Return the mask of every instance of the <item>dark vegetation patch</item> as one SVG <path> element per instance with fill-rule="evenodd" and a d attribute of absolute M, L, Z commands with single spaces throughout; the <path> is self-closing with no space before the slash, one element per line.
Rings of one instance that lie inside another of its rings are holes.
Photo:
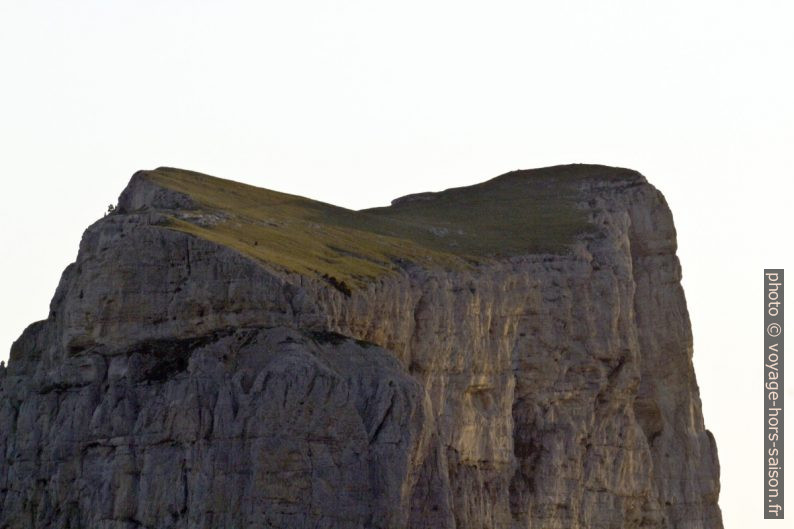
<path fill-rule="evenodd" d="M 321 331 L 311 331 L 309 334 L 314 340 L 321 344 L 326 344 L 339 345 L 351 339 L 350 338 L 341 334 L 331 331 L 323 330 Z"/>
<path fill-rule="evenodd" d="M 320 331 L 310 331 L 307 333 L 312 339 L 321 344 L 326 344 L 339 345 L 349 341 L 355 342 L 359 347 L 366 348 L 377 347 L 377 344 L 364 340 L 352 338 L 333 331 L 324 330 Z"/>
<path fill-rule="evenodd" d="M 358 345 L 363 348 L 377 347 L 377 344 L 365 340 L 357 339 L 356 338 L 355 343 Z"/>
<path fill-rule="evenodd" d="M 334 277 L 327 274 L 322 275 L 323 279 L 347 297 L 351 297 L 352 292 L 348 285 L 343 281 L 341 281 Z"/>

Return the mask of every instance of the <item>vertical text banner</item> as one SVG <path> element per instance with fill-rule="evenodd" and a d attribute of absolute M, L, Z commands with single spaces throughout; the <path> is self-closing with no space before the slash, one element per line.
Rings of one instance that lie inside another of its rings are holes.
<path fill-rule="evenodd" d="M 783 368 L 784 352 L 783 344 L 784 306 L 783 301 L 784 285 L 783 269 L 764 269 L 764 296 L 764 403 L 765 493 L 765 519 L 783 519 L 784 495 L 784 386 Z"/>

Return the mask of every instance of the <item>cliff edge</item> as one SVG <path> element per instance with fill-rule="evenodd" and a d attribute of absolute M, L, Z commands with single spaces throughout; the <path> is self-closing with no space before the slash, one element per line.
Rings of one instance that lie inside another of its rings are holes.
<path fill-rule="evenodd" d="M 28 327 L 13 346 L 8 367 L 0 369 L 0 529 L 36 528 L 157 529 L 172 528 L 455 529 L 720 529 L 719 466 L 714 438 L 704 425 L 692 359 L 692 340 L 671 213 L 662 195 L 636 171 L 593 165 L 571 165 L 508 173 L 478 185 L 402 197 L 389 207 L 356 211 L 170 167 L 136 173 L 120 196 L 117 209 L 85 230 L 76 261 L 67 267 L 51 303 L 49 317 Z"/>

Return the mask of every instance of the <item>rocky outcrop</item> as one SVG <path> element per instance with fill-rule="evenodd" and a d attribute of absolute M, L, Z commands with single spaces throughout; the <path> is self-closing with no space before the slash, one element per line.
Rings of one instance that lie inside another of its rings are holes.
<path fill-rule="evenodd" d="M 234 212 L 208 206 L 208 196 L 173 183 L 162 173 L 138 172 L 120 198 L 119 208 L 86 230 L 76 262 L 68 266 L 52 301 L 49 319 L 31 325 L 13 346 L 9 365 L 0 375 L 0 528 L 46 527 L 139 528 L 544 528 L 721 528 L 718 464 L 714 439 L 704 426 L 692 362 L 692 341 L 671 215 L 662 195 L 635 172 L 597 166 L 578 166 L 508 174 L 486 183 L 478 191 L 516 185 L 549 193 L 555 183 L 565 186 L 587 226 L 560 251 L 512 251 L 505 254 L 404 259 L 394 254 L 390 272 L 348 281 L 256 257 L 213 232 L 190 233 L 180 222 L 206 230 L 235 223 Z M 361 213 L 362 219 L 407 213 L 402 208 L 454 207 L 461 190 L 397 200 L 386 212 Z M 254 220 L 286 230 L 297 221 L 268 209 Z M 469 225 L 424 225 L 435 237 L 473 231 Z M 378 237 L 395 237 L 392 225 L 374 224 Z M 427 239 L 406 236 L 406 243 L 428 246 Z M 362 256 L 333 241 L 334 251 Z M 226 189 L 225 182 L 212 179 L 213 189 Z M 466 198 L 460 208 L 481 207 Z M 257 251 L 270 242 L 255 240 Z"/>

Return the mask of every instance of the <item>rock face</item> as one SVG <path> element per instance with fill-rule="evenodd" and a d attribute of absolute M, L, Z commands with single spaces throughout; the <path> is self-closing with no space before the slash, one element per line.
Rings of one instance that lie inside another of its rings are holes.
<path fill-rule="evenodd" d="M 398 200 L 389 208 L 355 213 L 293 197 L 236 212 L 221 206 L 250 192 L 236 184 L 206 176 L 165 169 L 137 173 L 120 198 L 118 209 L 86 230 L 76 262 L 66 267 L 47 320 L 31 324 L 13 346 L 8 368 L 0 368 L 0 528 L 339 528 L 484 529 L 721 528 L 718 461 L 714 439 L 704 426 L 692 361 L 692 341 L 671 214 L 661 194 L 634 171 L 583 165 L 510 173 L 478 186 Z M 538 216 L 549 225 L 499 225 L 511 212 L 481 215 L 488 193 L 514 190 L 553 198 L 558 188 L 586 224 L 554 251 L 514 248 L 503 254 L 482 250 L 472 224 L 458 218 L 485 216 L 477 230 L 554 230 L 569 217 Z M 307 256 L 304 244 L 290 246 L 297 225 L 311 228 L 337 258 Z M 391 248 L 388 262 L 361 252 L 363 239 Z M 271 230 L 267 239 L 247 240 L 241 225 Z M 372 261 L 374 269 L 360 273 L 356 263 Z M 405 245 L 407 257 L 392 251 Z"/>

